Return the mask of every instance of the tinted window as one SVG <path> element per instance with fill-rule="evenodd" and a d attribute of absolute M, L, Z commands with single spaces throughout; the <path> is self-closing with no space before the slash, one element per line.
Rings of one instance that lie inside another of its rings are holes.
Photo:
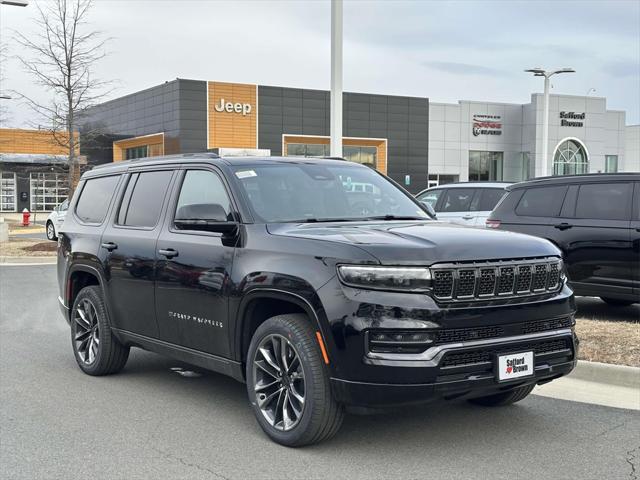
<path fill-rule="evenodd" d="M 530 216 L 545 217 L 556 216 L 559 211 L 561 203 L 567 186 L 555 186 L 551 187 L 530 188 L 526 190 L 519 203 L 516 209 L 516 214 L 523 216 Z"/>
<path fill-rule="evenodd" d="M 417 199 L 420 201 L 428 204 L 435 209 L 437 202 L 441 195 L 444 190 L 433 190 L 427 191 L 418 196 Z"/>
<path fill-rule="evenodd" d="M 506 190 L 502 189 L 490 188 L 484 188 L 480 190 L 480 195 L 475 198 L 472 207 L 471 211 L 492 211 L 500 200 L 505 194 Z"/>
<path fill-rule="evenodd" d="M 591 184 L 581 185 L 578 194 L 576 209 L 576 218 L 581 218 L 611 220 L 630 220 L 630 215 L 629 208 L 632 189 L 632 184 L 628 183 L 600 183 L 596 184 Z"/>
<path fill-rule="evenodd" d="M 110 202 L 119 179 L 118 175 L 114 176 L 102 177 L 87 180 L 83 188 L 75 210 L 76 214 L 81 221 L 88 223 L 101 223 L 105 218 Z"/>
<path fill-rule="evenodd" d="M 438 210 L 442 212 L 462 212 L 470 210 L 471 203 L 476 189 L 458 188 L 447 190 L 443 201 Z"/>
<path fill-rule="evenodd" d="M 185 175 L 176 208 L 175 218 L 187 219 L 202 218 L 220 221 L 231 220 L 229 216 L 231 209 L 230 201 L 222 181 L 218 175 L 210 171 L 204 170 L 188 170 Z"/>
<path fill-rule="evenodd" d="M 118 217 L 118 225 L 142 227 L 153 227 L 158 223 L 164 198 L 173 172 L 171 171 L 157 171 L 155 172 L 145 172 L 137 174 L 133 174 L 130 178 L 121 205 Z"/>

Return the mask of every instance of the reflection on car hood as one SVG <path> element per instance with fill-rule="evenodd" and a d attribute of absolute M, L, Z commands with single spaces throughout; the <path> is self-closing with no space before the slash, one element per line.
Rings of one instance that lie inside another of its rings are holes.
<path fill-rule="evenodd" d="M 268 224 L 266 230 L 275 235 L 329 241 L 354 245 L 365 250 L 380 260 L 384 264 L 406 264 L 432 262 L 463 261 L 534 257 L 553 255 L 560 255 L 560 251 L 549 241 L 535 237 L 511 232 L 465 227 L 434 221 L 387 221 L 385 222 L 367 222 L 296 224 Z"/>

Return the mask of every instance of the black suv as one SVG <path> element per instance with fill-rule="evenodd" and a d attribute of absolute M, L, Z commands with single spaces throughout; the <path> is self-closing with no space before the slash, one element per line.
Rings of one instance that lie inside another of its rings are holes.
<path fill-rule="evenodd" d="M 574 332 L 574 296 L 566 284 L 559 250 L 548 241 L 519 234 L 465 228 L 432 221 L 421 204 L 395 183 L 369 167 L 340 160 L 300 158 L 219 158 L 212 154 L 194 154 L 129 161 L 96 168 L 82 176 L 59 237 L 58 268 L 61 308 L 71 327 L 71 340 L 76 361 L 85 374 L 96 375 L 115 373 L 124 367 L 131 346 L 153 351 L 246 381 L 249 398 L 259 425 L 275 441 L 292 447 L 317 442 L 336 434 L 347 406 L 362 410 L 440 399 L 465 398 L 482 405 L 503 405 L 522 400 L 535 386 L 569 373 L 575 367 L 577 342 Z M 354 195 L 353 184 L 367 186 Z"/>
<path fill-rule="evenodd" d="M 535 235 L 549 240 L 559 247 L 563 253 L 570 284 L 576 295 L 598 296 L 611 305 L 627 305 L 640 302 L 640 173 L 621 173 L 617 174 L 591 174 L 542 178 L 517 184 L 507 188 L 509 192 L 491 214 L 486 222 L 488 227 Z"/>

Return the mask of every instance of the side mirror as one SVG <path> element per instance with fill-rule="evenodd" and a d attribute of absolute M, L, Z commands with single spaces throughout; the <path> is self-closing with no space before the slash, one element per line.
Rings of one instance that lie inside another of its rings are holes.
<path fill-rule="evenodd" d="M 425 201 L 420 201 L 427 213 L 433 220 L 437 220 L 437 216 L 435 211 L 431 204 Z"/>
<path fill-rule="evenodd" d="M 238 228 L 238 224 L 230 213 L 228 216 L 225 210 L 220 204 L 193 204 L 183 206 L 178 209 L 174 223 L 178 229 L 189 230 L 197 230 L 221 233 L 229 235 L 235 233 Z"/>

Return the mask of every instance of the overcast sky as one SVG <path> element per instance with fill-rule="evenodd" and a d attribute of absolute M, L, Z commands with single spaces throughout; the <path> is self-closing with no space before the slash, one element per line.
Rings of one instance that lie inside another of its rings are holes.
<path fill-rule="evenodd" d="M 591 95 L 607 97 L 609 109 L 627 110 L 627 124 L 640 124 L 640 0 L 496 1 L 344 1 L 344 87 L 346 91 L 424 96 L 435 102 L 455 102 L 459 99 L 527 103 L 532 92 L 542 91 L 542 81 L 522 72 L 526 67 L 574 67 L 578 73 L 554 76 L 552 93 L 583 95 L 593 88 Z M 109 45 L 110 55 L 95 68 L 101 79 L 118 81 L 113 97 L 143 89 L 177 77 L 323 89 L 330 88 L 330 1 L 313 1 L 97 0 L 90 16 L 91 26 L 113 39 Z M 33 30 L 34 5 L 24 8 L 0 5 L 1 41 L 8 45 L 10 55 L 23 55 L 11 39 L 13 29 L 27 33 Z M 47 93 L 38 90 L 13 58 L 5 63 L 3 91 L 17 90 L 44 99 Z M 31 113 L 15 100 L 1 100 L 10 106 L 10 120 L 6 126 L 24 126 Z"/>

